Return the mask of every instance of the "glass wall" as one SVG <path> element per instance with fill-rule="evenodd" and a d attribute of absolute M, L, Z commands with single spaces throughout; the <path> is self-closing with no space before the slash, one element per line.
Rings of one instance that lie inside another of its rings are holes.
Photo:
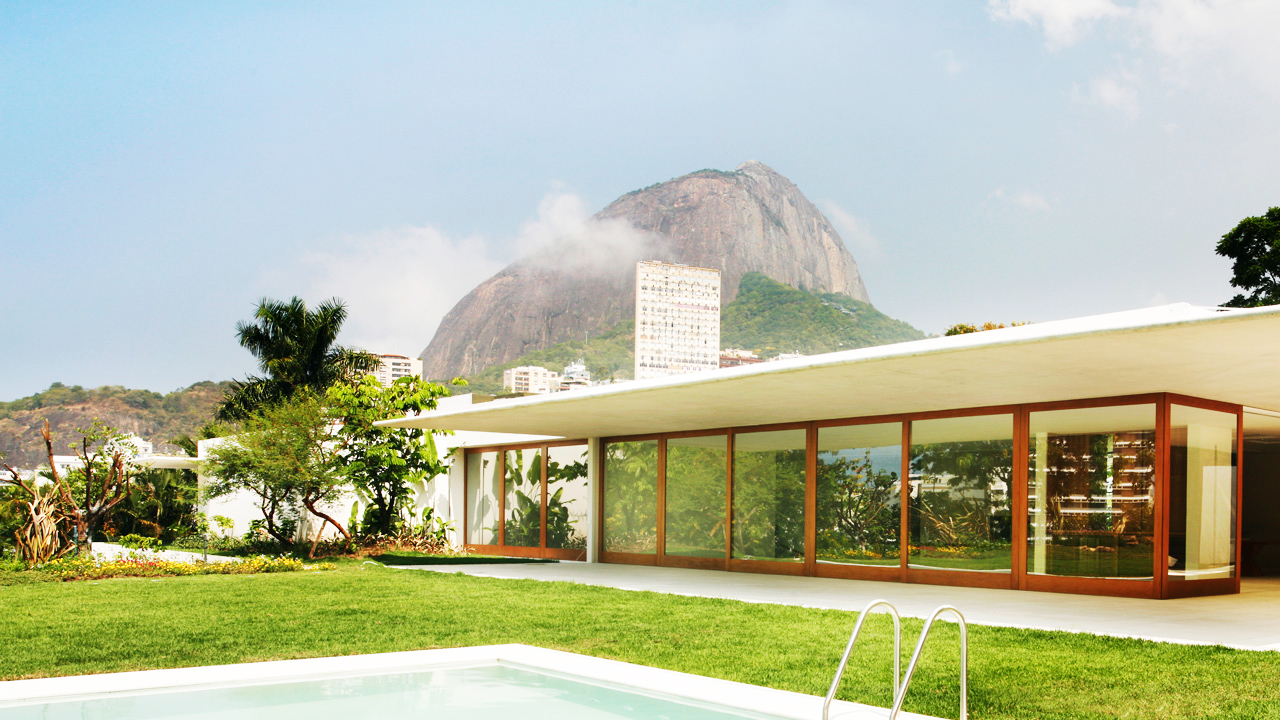
<path fill-rule="evenodd" d="M 1009 492 L 1012 481 L 1013 415 L 990 415 L 915 421 L 911 423 L 909 529 L 909 566 L 923 568 L 999 572 L 1011 572 L 1012 523 Z"/>
<path fill-rule="evenodd" d="M 806 431 L 801 429 L 768 432 L 738 433 L 734 436 L 733 477 L 732 558 L 802 562 L 804 558 L 806 451 Z"/>
<path fill-rule="evenodd" d="M 870 565 L 898 566 L 900 559 L 900 531 L 902 444 L 902 423 L 882 423 L 868 425 L 825 427 L 818 429 L 816 558 L 818 562 Z"/>
<path fill-rule="evenodd" d="M 501 486 L 502 486 L 497 452 L 468 453 L 466 472 L 466 502 L 467 544 L 497 545 L 499 541 L 498 532 L 500 520 L 499 515 Z"/>
<path fill-rule="evenodd" d="M 723 558 L 725 554 L 727 435 L 667 439 L 665 501 L 665 555 L 672 556 L 713 557 Z"/>
<path fill-rule="evenodd" d="M 1112 578 L 1152 578 L 1154 569 L 1155 453 L 1156 405 L 1138 405 L 1034 412 L 1029 414 L 1029 431 L 1027 572 L 1060 576 Z"/>
<path fill-rule="evenodd" d="M 548 448 L 547 477 L 547 503 L 546 540 L 548 548 L 585 550 L 586 544 L 590 498 L 588 479 L 588 446 L 584 445 L 556 446 Z"/>
<path fill-rule="evenodd" d="M 506 450 L 505 491 L 505 545 L 521 547 L 541 547 L 541 503 L 542 455 L 539 449 Z"/>
<path fill-rule="evenodd" d="M 1169 575 L 1169 580 L 1193 580 L 1235 577 L 1237 415 L 1175 404 L 1171 406 Z"/>
<path fill-rule="evenodd" d="M 658 439 L 623 442 L 612 442 L 604 445 L 603 528 L 602 551 L 646 554 L 656 554 L 658 493 Z"/>

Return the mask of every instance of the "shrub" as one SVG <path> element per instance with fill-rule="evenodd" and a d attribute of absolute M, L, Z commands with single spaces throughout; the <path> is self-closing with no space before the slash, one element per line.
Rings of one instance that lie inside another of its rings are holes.
<path fill-rule="evenodd" d="M 151 550 L 156 549 L 159 545 L 159 540 L 156 538 L 143 536 L 135 534 L 129 534 L 118 538 L 117 543 L 126 548 L 132 549 Z"/>
<path fill-rule="evenodd" d="M 189 562 L 165 560 L 138 553 L 131 553 L 126 556 L 110 560 L 99 557 L 66 557 L 38 566 L 37 570 L 65 581 L 122 577 L 153 577 L 222 574 L 255 574 L 298 571 L 303 570 L 333 570 L 336 566 L 326 563 L 308 566 L 299 560 L 287 557 L 269 557 L 261 555 L 228 562 L 214 563 Z"/>

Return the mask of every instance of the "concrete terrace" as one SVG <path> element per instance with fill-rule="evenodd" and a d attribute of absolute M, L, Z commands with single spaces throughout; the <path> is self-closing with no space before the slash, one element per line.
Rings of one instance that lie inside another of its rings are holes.
<path fill-rule="evenodd" d="M 417 566 L 408 569 L 464 573 L 479 577 L 570 582 L 632 590 L 819 608 L 859 611 L 873 599 L 889 599 L 904 617 L 926 617 L 942 604 L 955 605 L 971 624 L 1077 632 L 1187 644 L 1211 644 L 1251 650 L 1280 651 L 1280 578 L 1244 578 L 1240 594 L 1181 599 L 1157 600 L 909 584 L 596 563 L 563 562 L 554 564 L 459 565 Z"/>

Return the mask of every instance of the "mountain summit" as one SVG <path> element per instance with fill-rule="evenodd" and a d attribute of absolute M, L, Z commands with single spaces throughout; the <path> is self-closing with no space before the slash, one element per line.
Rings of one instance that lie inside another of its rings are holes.
<path fill-rule="evenodd" d="M 471 374 L 538 349 L 611 327 L 634 314 L 635 261 L 645 259 L 720 269 L 724 304 L 733 301 L 743 274 L 757 272 L 797 288 L 845 295 L 864 302 L 870 302 L 856 262 L 831 224 L 791 181 L 762 163 L 750 160 L 732 171 L 702 170 L 624 195 L 596 214 L 575 237 L 555 238 L 475 288 L 445 316 L 422 356 L 426 378 L 443 378 Z"/>

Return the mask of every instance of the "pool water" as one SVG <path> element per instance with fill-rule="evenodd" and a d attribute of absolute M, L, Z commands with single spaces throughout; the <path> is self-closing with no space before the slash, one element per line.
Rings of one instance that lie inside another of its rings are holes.
<path fill-rule="evenodd" d="M 722 708 L 669 696 L 656 696 L 620 686 L 545 673 L 503 663 L 474 667 L 449 668 L 426 671 L 178 691 L 156 691 L 6 708 L 0 708 L 0 718 L 7 720 L 195 720 L 233 718 L 272 720 L 354 720 L 410 717 L 437 720 L 512 720 L 632 720 L 722 720 L 770 717 Z"/>

